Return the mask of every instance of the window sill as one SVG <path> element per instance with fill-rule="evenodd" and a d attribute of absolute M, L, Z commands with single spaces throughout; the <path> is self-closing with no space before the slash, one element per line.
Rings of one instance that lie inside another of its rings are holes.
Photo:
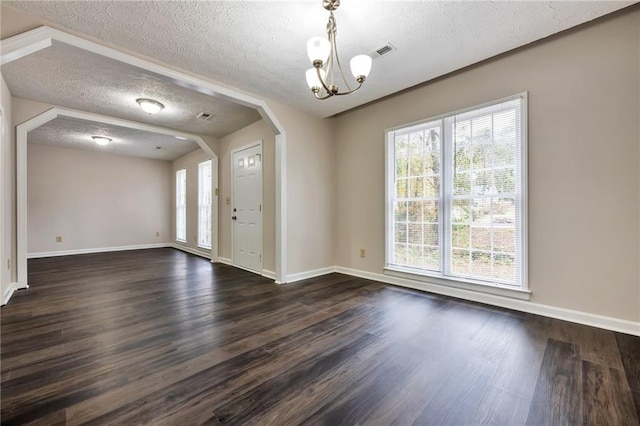
<path fill-rule="evenodd" d="M 210 247 L 205 247 L 198 245 L 197 248 L 200 251 L 207 252 L 211 252 L 212 248 Z"/>
<path fill-rule="evenodd" d="M 495 295 L 523 300 L 529 300 L 531 291 L 511 287 L 504 285 L 487 283 L 459 278 L 453 278 L 417 273 L 413 270 L 405 269 L 400 267 L 388 266 L 384 268 L 384 273 L 388 275 L 409 280 L 431 284 L 446 287 L 451 287 L 459 289 Z"/>
<path fill-rule="evenodd" d="M 176 243 L 177 243 L 181 244 L 186 245 L 186 240 L 178 240 L 177 238 Z"/>

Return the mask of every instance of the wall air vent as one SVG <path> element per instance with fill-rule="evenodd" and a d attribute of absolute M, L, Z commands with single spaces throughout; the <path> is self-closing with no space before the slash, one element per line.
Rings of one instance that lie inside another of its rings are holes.
<path fill-rule="evenodd" d="M 204 112 L 200 112 L 196 117 L 198 119 L 205 121 L 209 121 L 213 118 L 213 114 L 208 113 Z"/>
<path fill-rule="evenodd" d="M 371 56 L 374 60 L 384 55 L 386 55 L 392 52 L 397 50 L 397 48 L 390 43 L 387 43 L 369 52 L 369 56 Z"/>

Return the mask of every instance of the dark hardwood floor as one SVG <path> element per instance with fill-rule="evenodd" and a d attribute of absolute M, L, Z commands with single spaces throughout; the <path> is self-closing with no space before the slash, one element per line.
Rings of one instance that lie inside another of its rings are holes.
<path fill-rule="evenodd" d="M 640 425 L 640 338 L 410 290 L 334 273 L 283 287 L 259 276 L 170 249 L 157 249 L 29 260 L 31 289 L 17 292 L 9 304 L 1 309 L 1 424 L 107 424 L 130 425 L 252 424 L 269 425 L 309 424 L 558 425 Z"/>

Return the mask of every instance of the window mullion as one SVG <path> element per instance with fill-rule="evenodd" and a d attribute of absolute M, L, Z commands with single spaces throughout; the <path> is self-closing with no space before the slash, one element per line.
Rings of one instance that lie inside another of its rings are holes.
<path fill-rule="evenodd" d="M 451 119 L 441 119 L 441 126 L 443 145 L 441 148 L 441 168 L 440 209 L 441 221 L 440 219 L 441 237 L 439 242 L 441 257 L 441 270 L 444 275 L 450 275 L 450 266 L 451 228 L 451 209 L 453 181 L 453 177 L 452 166 L 454 133 Z"/>

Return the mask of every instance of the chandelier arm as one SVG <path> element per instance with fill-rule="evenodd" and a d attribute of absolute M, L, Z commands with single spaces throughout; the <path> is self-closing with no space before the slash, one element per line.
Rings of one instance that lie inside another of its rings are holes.
<path fill-rule="evenodd" d="M 329 88 L 326 83 L 322 77 L 320 73 L 320 69 L 322 69 L 318 67 L 316 70 L 318 78 L 320 81 L 324 89 L 327 93 L 331 93 L 330 89 Z M 321 98 L 324 99 L 326 98 Z"/>
<path fill-rule="evenodd" d="M 341 75 L 342 79 L 346 86 L 349 91 L 353 91 L 352 90 L 346 78 L 345 77 L 342 66 L 341 67 L 340 59 L 337 48 L 336 34 L 334 31 L 333 47 L 334 53 L 335 51 L 336 62 Z"/>
<path fill-rule="evenodd" d="M 346 92 L 341 92 L 333 94 L 337 96 L 347 95 L 352 93 L 356 91 L 361 88 L 363 83 L 359 83 L 359 84 L 357 87 Z"/>
<path fill-rule="evenodd" d="M 327 82 L 331 85 L 335 84 L 333 75 L 334 67 L 334 55 L 335 43 L 333 38 L 330 34 L 329 36 L 329 40 L 331 45 L 331 50 L 327 63 L 326 76 L 331 80 Z"/>
<path fill-rule="evenodd" d="M 318 96 L 318 93 L 314 93 L 314 97 L 319 100 L 324 100 L 329 98 L 333 96 L 334 95 L 330 93 L 325 96 Z"/>

